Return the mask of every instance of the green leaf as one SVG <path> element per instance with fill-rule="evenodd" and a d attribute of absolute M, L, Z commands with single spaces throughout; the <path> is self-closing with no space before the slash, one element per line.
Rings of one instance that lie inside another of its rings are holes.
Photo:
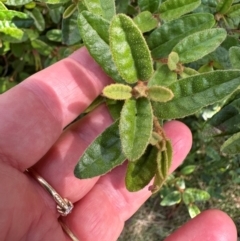
<path fill-rule="evenodd" d="M 209 124 L 219 129 L 225 134 L 233 134 L 240 131 L 240 98 L 235 97 L 237 98 L 236 99 L 224 107 L 210 119 Z"/>
<path fill-rule="evenodd" d="M 174 46 L 184 38 L 194 33 L 210 28 L 215 24 L 215 20 L 213 15 L 206 13 L 195 13 L 197 14 L 192 14 L 184 16 L 180 18 L 164 24 L 160 27 L 153 31 L 150 35 L 147 40 L 148 45 L 151 50 L 152 56 L 155 58 L 162 58 L 168 56 L 172 50 Z"/>
<path fill-rule="evenodd" d="M 120 122 L 116 121 L 94 140 L 83 154 L 75 168 L 74 173 L 76 177 L 81 178 L 91 178 L 97 176 L 102 175 L 108 172 L 117 166 L 122 164 L 126 158 L 122 152 L 120 139 L 118 127 L 119 123 Z"/>
<path fill-rule="evenodd" d="M 12 10 L 1 10 L 0 13 L 0 28 L 1 38 L 4 40 L 11 42 L 22 42 L 26 40 L 27 36 L 23 29 L 20 28 L 25 28 L 30 27 L 33 23 L 32 19 L 28 17 L 28 15 L 24 13 Z"/>
<path fill-rule="evenodd" d="M 181 72 L 178 74 L 182 77 L 180 78 L 187 78 L 187 77 L 199 74 L 196 70 L 191 68 L 185 67 L 184 66 L 183 72 Z"/>
<path fill-rule="evenodd" d="M 4 2 L 4 4 L 12 6 L 21 6 L 31 2 L 33 0 L 6 0 L 8 1 Z"/>
<path fill-rule="evenodd" d="M 226 12 L 227 17 L 232 18 L 239 18 L 240 10 L 240 4 L 236 4 L 232 6 L 231 7 L 227 13 Z"/>
<path fill-rule="evenodd" d="M 150 100 L 158 102 L 166 102 L 172 99 L 174 95 L 173 96 L 173 92 L 169 89 L 165 87 L 161 86 L 149 86 L 147 90 L 147 95 Z"/>
<path fill-rule="evenodd" d="M 146 43 L 140 31 L 131 18 L 130 18 L 122 14 L 120 14 L 113 18 L 110 27 L 110 46 L 114 62 L 115 62 L 118 70 L 120 74 L 126 81 L 126 82 L 131 84 L 136 82 L 139 80 L 143 81 L 149 79 L 153 73 L 153 69 L 151 57 Z"/>
<path fill-rule="evenodd" d="M 197 206 L 193 204 L 189 206 L 188 207 L 188 211 L 191 218 L 193 218 L 197 216 L 197 215 L 201 213 L 201 212 Z"/>
<path fill-rule="evenodd" d="M 195 201 L 194 197 L 190 194 L 189 193 L 184 191 L 182 195 L 182 199 L 185 205 L 193 204 Z"/>
<path fill-rule="evenodd" d="M 114 0 L 84 0 L 85 5 L 89 11 L 104 18 L 104 19 L 111 20 L 116 13 L 115 7 L 115 3 Z"/>
<path fill-rule="evenodd" d="M 240 71 L 228 70 L 230 71 L 217 71 L 206 73 L 201 74 L 182 79 L 169 85 L 168 88 L 173 91 L 174 97 L 171 101 L 164 103 L 152 103 L 155 115 L 161 119 L 168 119 L 181 118 L 195 113 L 202 108 L 209 105 L 221 100 L 225 98 L 235 91 L 239 87 L 240 83 Z"/>
<path fill-rule="evenodd" d="M 176 182 L 176 183 L 177 188 L 181 188 L 179 189 L 184 190 L 186 187 L 185 180 L 183 178 L 179 178 Z"/>
<path fill-rule="evenodd" d="M 127 13 L 130 2 L 130 0 L 117 0 L 115 1 L 116 3 L 116 9 L 117 13 L 125 13 L 125 14 Z"/>
<path fill-rule="evenodd" d="M 158 23 L 158 21 L 157 19 L 153 17 L 152 13 L 148 12 L 149 11 L 144 11 L 137 15 L 133 20 L 138 27 L 141 31 L 143 33 L 148 32 L 157 27 Z"/>
<path fill-rule="evenodd" d="M 168 21 L 176 19 L 185 14 L 192 11 L 198 7 L 201 3 L 201 1 L 199 0 L 166 0 L 165 2 L 161 4 L 159 9 L 160 13 L 160 17 L 164 20 Z"/>
<path fill-rule="evenodd" d="M 78 24 L 80 31 L 82 37 L 85 45 L 90 53 L 98 64 L 102 67 L 104 71 L 118 83 L 124 83 L 124 81 L 119 74 L 115 65 L 112 59 L 112 55 L 108 44 L 109 38 L 108 30 L 109 28 L 109 22 L 98 16 L 93 14 L 86 11 L 83 11 L 79 16 L 78 20 Z"/>
<path fill-rule="evenodd" d="M 173 71 L 177 69 L 177 65 L 179 61 L 179 57 L 178 53 L 174 52 L 171 52 L 168 57 L 168 63 L 167 63 L 170 70 Z"/>
<path fill-rule="evenodd" d="M 110 99 L 106 99 L 106 103 L 109 111 L 113 119 L 116 120 L 120 118 L 120 114 L 123 106 L 124 105 L 124 101 L 119 101 L 118 99 L 118 101 Z"/>
<path fill-rule="evenodd" d="M 0 1 L 0 11 L 8 10 L 6 6 Z"/>
<path fill-rule="evenodd" d="M 154 182 L 152 186 L 151 185 L 150 190 L 154 193 L 158 192 L 164 183 L 166 181 L 169 174 L 169 170 L 172 162 L 172 154 L 173 152 L 171 142 L 168 140 L 164 140 L 166 141 L 165 145 L 165 150 L 159 150 L 156 161 L 157 161 L 157 168 L 156 173 L 154 178 Z"/>
<path fill-rule="evenodd" d="M 233 0 L 221 0 L 218 2 L 217 9 L 216 9 L 218 13 L 223 14 L 223 15 L 227 13 L 233 3 Z"/>
<path fill-rule="evenodd" d="M 210 194 L 207 192 L 203 190 L 195 188 L 187 188 L 187 190 L 186 188 L 184 192 L 187 196 L 188 194 L 189 201 L 194 202 L 201 202 L 206 201 L 210 199 Z M 186 203 L 187 202 L 187 198 L 185 201 L 185 203 L 187 204 L 189 203 Z"/>
<path fill-rule="evenodd" d="M 45 56 L 49 56 L 53 50 L 52 47 L 51 47 L 41 40 L 39 39 L 33 39 L 31 42 L 32 47 L 35 49 L 41 54 Z"/>
<path fill-rule="evenodd" d="M 29 11 L 25 9 L 25 11 L 34 21 L 34 23 L 36 27 L 39 31 L 44 31 L 45 29 L 45 21 L 43 16 L 41 12 L 38 8 L 35 8 L 31 11 Z"/>
<path fill-rule="evenodd" d="M 169 171 L 172 161 L 172 152 L 173 152 L 171 143 L 168 139 L 166 142 L 166 150 L 162 151 L 161 164 L 159 167 L 161 168 L 162 175 L 164 179 L 166 179 L 168 175 Z"/>
<path fill-rule="evenodd" d="M 59 4 L 64 4 L 70 1 L 68 0 L 41 0 L 44 2 L 48 4 L 56 5 Z"/>
<path fill-rule="evenodd" d="M 226 37 L 227 35 L 226 31 L 223 29 L 209 29 L 211 30 L 206 30 L 192 34 L 192 35 L 188 36 L 179 42 L 173 49 L 173 51 L 178 53 L 179 57 L 181 63 L 189 63 L 195 61 L 212 52 L 221 44 Z"/>
<path fill-rule="evenodd" d="M 200 73 L 204 73 L 213 71 L 213 68 L 212 63 L 208 63 L 206 64 L 205 64 L 198 69 L 199 74 Z"/>
<path fill-rule="evenodd" d="M 139 159 L 145 151 L 151 137 L 153 125 L 153 115 L 150 102 L 147 98 L 140 98 L 136 100 L 132 99 L 126 100 L 126 101 L 121 112 L 120 123 L 119 130 L 120 128 L 120 134 L 123 152 L 124 152 L 129 161 L 133 161 Z"/>
<path fill-rule="evenodd" d="M 21 40 L 23 38 L 24 34 L 23 30 L 17 28 L 16 26 L 12 25 L 12 26 L 8 24 L 8 23 L 4 21 L 0 21 L 0 33 L 2 33 L 6 35 L 5 38 L 5 40 L 10 42 L 12 42 L 7 39 L 6 38 L 8 36 L 12 38 L 19 40 Z M 3 36 L 2 39 L 4 39 Z"/>
<path fill-rule="evenodd" d="M 177 81 L 177 73 L 170 70 L 167 65 L 161 65 L 154 73 L 154 74 L 151 78 L 148 83 L 148 86 L 168 86 L 172 83 L 176 81 Z"/>
<path fill-rule="evenodd" d="M 187 165 L 189 166 L 185 166 L 185 167 L 181 169 L 180 173 L 183 175 L 188 175 L 195 171 L 196 167 L 196 165 Z"/>
<path fill-rule="evenodd" d="M 234 69 L 240 69 L 240 47 L 234 46 L 235 47 L 231 47 L 229 50 L 229 55 L 231 64 Z"/>
<path fill-rule="evenodd" d="M 171 206 L 177 204 L 181 202 L 181 193 L 178 191 L 174 191 L 168 194 L 168 195 L 164 197 L 160 204 L 162 206 Z"/>
<path fill-rule="evenodd" d="M 62 14 L 64 10 L 64 7 L 63 6 L 59 6 L 56 8 L 49 8 L 49 14 L 51 18 L 52 21 L 56 24 L 58 24 L 60 21 L 62 17 Z"/>
<path fill-rule="evenodd" d="M 75 4 L 70 4 L 65 10 L 63 14 L 63 19 L 65 19 L 71 16 L 77 9 L 77 5 Z"/>
<path fill-rule="evenodd" d="M 0 13 L 0 17 L 1 25 L 5 25 L 6 27 L 15 28 L 28 28 L 32 26 L 33 25 L 33 21 L 27 14 L 20 12 L 12 10 L 1 10 Z M 7 26 L 8 25 L 10 26 Z"/>
<path fill-rule="evenodd" d="M 15 86 L 17 83 L 14 81 L 10 81 L 6 78 L 1 78 L 0 76 L 0 94 L 1 94 Z"/>
<path fill-rule="evenodd" d="M 227 154 L 236 154 L 240 153 L 240 132 L 239 132 L 235 134 L 225 141 L 223 145 L 221 147 L 221 151 Z"/>
<path fill-rule="evenodd" d="M 32 9 L 36 7 L 36 2 L 32 2 L 34 1 L 31 2 L 26 4 L 23 6 L 27 9 Z"/>
<path fill-rule="evenodd" d="M 140 8 L 140 9 L 142 12 L 145 11 L 149 11 L 153 13 L 156 13 L 158 10 L 160 2 L 159 0 L 138 0 L 138 4 Z"/>
<path fill-rule="evenodd" d="M 132 97 L 131 90 L 132 92 L 132 88 L 130 86 L 121 84 L 113 84 L 106 86 L 103 90 L 103 95 L 108 98 L 116 100 L 124 100 L 128 99 Z"/>
<path fill-rule="evenodd" d="M 87 109 L 84 110 L 84 113 L 89 113 L 95 109 L 100 105 L 104 103 L 105 102 L 104 97 L 103 98 L 100 94 L 87 108 Z"/>
<path fill-rule="evenodd" d="M 139 159 L 133 162 L 129 162 L 128 164 L 126 176 L 126 186 L 129 191 L 133 192 L 138 191 L 144 188 L 151 181 L 155 174 L 157 166 L 156 158 L 157 158 L 158 149 L 149 145 L 145 152 L 143 156 Z"/>
<path fill-rule="evenodd" d="M 49 40 L 57 42 L 61 42 L 62 40 L 62 31 L 59 29 L 53 29 L 49 30 L 46 34 L 46 36 Z"/>
<path fill-rule="evenodd" d="M 78 28 L 75 26 L 77 26 L 77 22 L 78 14 L 76 10 L 69 18 L 65 19 L 62 20 L 62 42 L 67 45 L 72 45 L 78 43 L 81 39 L 80 33 Z"/>

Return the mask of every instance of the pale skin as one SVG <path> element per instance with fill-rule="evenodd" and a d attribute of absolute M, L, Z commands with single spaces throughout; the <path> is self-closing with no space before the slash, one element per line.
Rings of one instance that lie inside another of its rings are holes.
<path fill-rule="evenodd" d="M 32 76 L 14 88 L 0 96 L 0 192 L 1 196 L 0 207 L 0 240 L 9 241 L 51 241 L 65 241 L 70 240 L 63 231 L 57 220 L 59 216 L 54 202 L 49 194 L 30 176 L 23 171 L 33 165 L 35 170 L 55 188 L 60 194 L 73 202 L 75 206 L 72 213 L 62 220 L 81 241 L 112 241 L 117 240 L 123 228 L 124 224 L 151 195 L 147 188 L 135 193 L 131 193 L 126 190 L 124 183 L 126 163 L 103 176 L 85 180 L 80 180 L 74 177 L 73 172 L 74 167 L 84 150 L 94 138 L 113 122 L 104 104 L 93 111 L 93 112 L 63 131 L 64 127 L 77 117 L 101 92 L 104 86 L 111 83 L 111 79 L 105 75 L 100 68 L 87 53 L 86 49 L 82 48 L 69 57 L 42 71 Z M 218 210 L 209 210 L 204 212 L 184 225 L 165 240 L 168 241 L 211 241 L 236 241 L 237 237 L 235 225 L 228 215 Z M 174 152 L 171 172 L 181 164 L 191 148 L 192 138 L 189 129 L 183 124 L 177 121 L 167 122 L 164 127 L 166 134 L 172 141 Z"/>

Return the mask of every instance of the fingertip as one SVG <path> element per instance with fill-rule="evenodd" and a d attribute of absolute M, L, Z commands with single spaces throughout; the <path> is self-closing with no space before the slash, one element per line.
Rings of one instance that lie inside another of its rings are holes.
<path fill-rule="evenodd" d="M 164 124 L 164 129 L 167 136 L 172 142 L 173 150 L 173 160 L 172 165 L 169 172 L 173 172 L 178 166 L 182 164 L 183 160 L 185 159 L 189 152 L 191 148 L 192 144 L 192 134 L 190 130 L 186 125 L 179 121 L 171 121 Z"/>
<path fill-rule="evenodd" d="M 237 240 L 237 232 L 236 227 L 232 219 L 225 213 L 219 210 L 212 209 L 214 210 L 208 210 L 203 212 L 194 218 L 189 221 L 167 238 L 165 241 L 187 241 L 185 240 L 194 241 L 200 241 L 204 240 L 215 241 L 233 241 Z"/>

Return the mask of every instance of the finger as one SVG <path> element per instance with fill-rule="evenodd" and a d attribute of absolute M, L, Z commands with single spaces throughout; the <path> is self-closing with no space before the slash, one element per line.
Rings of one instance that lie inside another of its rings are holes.
<path fill-rule="evenodd" d="M 74 176 L 73 170 L 79 158 L 90 143 L 106 128 L 112 123 L 112 119 L 105 105 L 102 105 L 68 128 L 64 132 L 59 139 L 42 159 L 33 168 L 46 180 L 64 197 L 74 202 L 82 198 L 94 185 L 97 181 L 98 177 L 87 179 L 79 179 Z M 56 211 L 55 205 L 51 207 Z"/>
<path fill-rule="evenodd" d="M 236 226 L 228 215 L 221 211 L 217 210 L 209 210 L 203 212 L 193 219 L 188 222 L 168 237 L 165 241 L 201 241 L 205 240 L 214 241 L 233 241 L 237 240 L 237 235 Z"/>
<path fill-rule="evenodd" d="M 57 139 L 61 133 L 63 128 L 80 114 L 101 92 L 103 87 L 111 81 L 89 55 L 84 47 L 71 56 L 30 77 L 12 89 L 0 96 L 0 155 L 3 160 L 22 171 L 37 162 L 47 151 Z"/>
<path fill-rule="evenodd" d="M 125 187 L 125 182 L 126 162 L 125 164 L 116 168 L 108 174 L 100 178 L 96 184 L 86 196 L 77 203 L 76 203 L 74 212 L 65 220 L 69 226 L 80 240 L 89 241 L 95 240 L 96 241 L 100 240 L 111 241 L 116 240 L 122 230 L 124 223 L 146 200 L 151 194 L 147 187 L 138 192 L 132 193 L 128 192 Z M 171 137 L 174 151 L 173 160 L 173 166 L 172 170 L 182 163 L 183 159 L 187 154 L 191 147 L 191 134 L 188 128 L 183 124 L 174 120 L 165 127 L 166 134 Z M 178 147 L 179 144 L 181 148 Z"/>

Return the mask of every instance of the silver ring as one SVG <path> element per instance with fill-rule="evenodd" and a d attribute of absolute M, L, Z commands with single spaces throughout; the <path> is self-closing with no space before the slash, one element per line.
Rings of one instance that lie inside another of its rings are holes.
<path fill-rule="evenodd" d="M 57 204 L 57 210 L 62 216 L 66 216 L 71 213 L 72 210 L 74 206 L 73 205 L 68 199 L 64 198 L 61 197 L 52 186 L 43 179 L 37 172 L 30 168 L 31 169 L 26 169 L 26 173 L 27 172 L 38 181 L 41 185 L 43 187 L 48 191 L 53 198 L 54 200 Z"/>

